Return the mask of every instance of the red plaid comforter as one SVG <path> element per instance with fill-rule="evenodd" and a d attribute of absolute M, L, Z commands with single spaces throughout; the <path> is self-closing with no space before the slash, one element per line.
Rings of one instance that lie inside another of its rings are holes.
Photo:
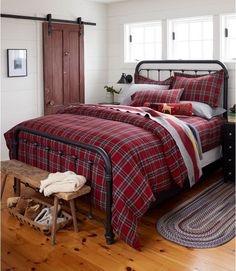
<path fill-rule="evenodd" d="M 125 241 L 136 249 L 140 249 L 140 243 L 137 234 L 137 225 L 143 214 L 147 211 L 151 202 L 155 200 L 154 194 L 167 189 L 171 186 L 171 180 L 182 186 L 187 177 L 187 171 L 180 153 L 170 134 L 159 124 L 147 118 L 137 115 L 118 111 L 100 106 L 84 105 L 67 109 L 59 114 L 46 116 L 27 121 L 19 124 L 32 129 L 98 146 L 104 149 L 111 156 L 113 171 L 113 192 L 112 225 L 117 234 Z M 66 145 L 23 132 L 20 133 L 19 160 L 52 172 L 70 170 L 85 175 L 88 180 L 93 180 L 91 184 L 93 192 L 93 203 L 101 209 L 105 210 L 105 182 L 99 158 L 90 153 L 84 153 Z M 94 161 L 92 172 L 88 165 L 79 160 L 73 160 L 73 154 Z M 8 148 L 11 149 L 12 143 L 13 130 L 9 130 L 5 135 Z M 45 150 L 47 146 L 53 151 L 49 154 Z M 40 156 L 40 160 L 36 163 L 36 156 Z M 59 167 L 58 161 L 62 162 L 62 168 Z M 29 153 L 26 159 L 25 153 Z"/>

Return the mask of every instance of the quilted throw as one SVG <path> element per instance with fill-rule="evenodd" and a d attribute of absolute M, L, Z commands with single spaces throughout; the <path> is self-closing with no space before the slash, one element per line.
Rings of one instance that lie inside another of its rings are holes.
<path fill-rule="evenodd" d="M 140 112 L 136 113 L 122 112 L 109 107 L 94 105 L 82 105 L 74 107 L 69 107 L 58 114 L 41 117 L 21 123 L 22 126 L 47 133 L 98 146 L 104 149 L 112 159 L 113 177 L 113 191 L 112 224 L 113 228 L 120 238 L 136 249 L 140 249 L 140 242 L 137 232 L 138 223 L 151 204 L 155 199 L 154 193 L 158 195 L 160 191 L 168 190 L 173 182 L 182 187 L 188 176 L 188 170 L 180 150 L 170 131 L 159 122 Z M 106 185 L 102 168 L 101 161 L 94 155 L 61 143 L 56 142 L 36 135 L 32 135 L 21 131 L 18 158 L 19 160 L 52 172 L 71 170 L 86 177 L 91 183 L 93 198 L 93 205 L 105 211 L 106 196 Z M 13 144 L 13 128 L 4 135 L 10 152 Z M 92 170 L 80 159 L 74 160 L 75 155 L 95 162 Z M 175 126 L 184 142 L 191 142 L 185 132 L 181 131 L 180 124 Z M 192 144 L 187 144 L 190 146 L 188 152 L 194 152 Z M 200 175 L 196 171 L 194 175 L 197 180 Z M 195 169 L 197 168 L 196 161 L 192 161 Z M 50 155 L 46 149 L 51 148 Z M 155 118 L 160 118 L 156 114 Z M 41 159 L 36 159 L 37 155 Z"/>

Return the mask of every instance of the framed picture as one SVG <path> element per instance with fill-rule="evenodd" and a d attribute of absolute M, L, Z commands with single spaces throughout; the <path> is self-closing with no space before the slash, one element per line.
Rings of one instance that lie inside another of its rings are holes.
<path fill-rule="evenodd" d="M 27 50 L 25 49 L 7 49 L 7 63 L 8 77 L 22 77 L 27 76 Z"/>

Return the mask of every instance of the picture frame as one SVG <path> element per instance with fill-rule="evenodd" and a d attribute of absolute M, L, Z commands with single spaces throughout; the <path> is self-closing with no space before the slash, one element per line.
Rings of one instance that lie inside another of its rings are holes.
<path fill-rule="evenodd" d="M 26 77 L 27 75 L 27 49 L 7 49 L 7 71 L 8 77 Z"/>

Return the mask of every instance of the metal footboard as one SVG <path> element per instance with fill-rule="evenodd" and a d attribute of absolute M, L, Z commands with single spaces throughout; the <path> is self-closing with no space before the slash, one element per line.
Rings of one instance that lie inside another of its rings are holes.
<path fill-rule="evenodd" d="M 69 139 L 54 135 L 53 136 L 44 132 L 37 131 L 32 129 L 21 126 L 19 126 L 14 129 L 13 149 L 12 151 L 14 159 L 18 160 L 19 135 L 20 132 L 24 132 L 38 136 L 40 136 L 47 139 L 52 140 L 69 145 L 84 149 L 92 152 L 99 155 L 103 160 L 105 165 L 104 169 L 105 173 L 106 189 L 106 207 L 105 205 L 106 212 L 105 235 L 106 241 L 108 245 L 114 243 L 114 235 L 111 222 L 112 220 L 112 189 L 113 185 L 112 170 L 112 164 L 109 155 L 102 148 L 80 142 L 73 141 Z"/>

